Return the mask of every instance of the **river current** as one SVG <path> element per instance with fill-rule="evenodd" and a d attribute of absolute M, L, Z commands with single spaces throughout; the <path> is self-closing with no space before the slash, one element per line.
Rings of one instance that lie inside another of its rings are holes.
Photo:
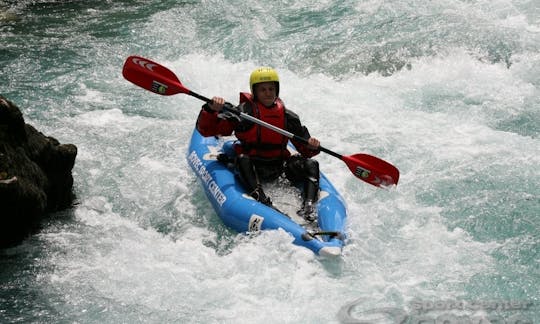
<path fill-rule="evenodd" d="M 50 215 L 39 232 L 18 246 L 0 251 L 0 323 L 390 323 L 448 319 L 457 322 L 540 320 L 540 256 L 540 6 L 536 0 L 448 0 L 288 1 L 20 1 L 0 1 L 0 93 L 20 107 L 27 122 L 63 143 L 74 143 L 79 150 L 74 170 L 76 203 L 71 209 Z M 342 154 L 369 153 L 390 162 L 401 170 L 400 185 L 390 190 L 381 190 L 356 179 L 341 161 L 323 153 L 317 157 L 322 170 L 344 196 L 348 209 L 348 244 L 339 260 L 322 260 L 306 249 L 292 244 L 292 238 L 281 230 L 249 237 L 232 232 L 217 218 L 186 161 L 187 144 L 202 102 L 185 95 L 162 97 L 143 90 L 122 79 L 122 64 L 129 55 L 145 56 L 170 68 L 188 88 L 209 97 L 217 94 L 236 104 L 239 91 L 249 91 L 248 75 L 256 66 L 269 65 L 280 73 L 282 98 L 324 146 Z"/>

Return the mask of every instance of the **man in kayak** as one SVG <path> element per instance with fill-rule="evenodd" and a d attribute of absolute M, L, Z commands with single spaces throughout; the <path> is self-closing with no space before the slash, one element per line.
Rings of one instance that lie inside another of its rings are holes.
<path fill-rule="evenodd" d="M 251 94 L 241 92 L 239 110 L 300 137 L 309 139 L 307 145 L 291 139 L 300 154 L 291 155 L 287 148 L 288 138 L 285 136 L 247 120 L 240 120 L 238 116 L 223 109 L 227 104 L 232 109 L 232 105 L 220 97 L 213 97 L 211 103 L 203 105 L 197 121 L 197 129 L 204 136 L 229 136 L 234 132 L 239 141 L 234 147 L 236 154 L 234 165 L 241 182 L 247 191 L 252 197 L 268 206 L 272 206 L 270 198 L 266 196 L 261 185 L 261 181 L 271 181 L 276 179 L 284 172 L 288 179 L 294 183 L 303 182 L 303 205 L 297 213 L 309 221 L 316 220 L 315 207 L 319 192 L 319 166 L 317 161 L 310 158 L 319 153 L 319 140 L 310 136 L 308 129 L 300 123 L 299 116 L 286 108 L 279 96 L 279 78 L 277 73 L 274 69 L 267 67 L 262 67 L 253 71 L 250 76 L 250 84 Z"/>

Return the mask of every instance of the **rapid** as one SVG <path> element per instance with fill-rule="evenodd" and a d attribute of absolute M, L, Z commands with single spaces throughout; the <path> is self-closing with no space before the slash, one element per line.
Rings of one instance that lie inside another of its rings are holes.
<path fill-rule="evenodd" d="M 390 323 L 461 318 L 478 322 L 484 318 L 511 322 L 540 320 L 540 6 L 536 0 L 402 1 L 205 1 L 59 1 L 0 1 L 0 93 L 20 107 L 27 122 L 63 143 L 74 143 L 79 149 L 74 171 L 76 203 L 71 209 L 49 216 L 40 231 L 15 248 L 0 251 L 0 323 Z M 401 172 L 400 184 L 391 190 L 381 190 L 356 179 L 341 161 L 324 154 L 317 156 L 322 170 L 342 194 L 348 205 L 348 242 L 339 260 L 318 259 L 310 250 L 291 244 L 292 238 L 281 230 L 253 236 L 240 235 L 226 228 L 215 214 L 185 159 L 189 139 L 202 102 L 183 94 L 163 98 L 135 86 L 122 78 L 122 64 L 129 55 L 145 56 L 170 68 L 188 88 L 206 96 L 220 95 L 237 104 L 239 91 L 249 91 L 248 75 L 256 66 L 269 65 L 280 73 L 282 98 L 324 146 L 342 154 L 369 153 L 394 164 Z"/>

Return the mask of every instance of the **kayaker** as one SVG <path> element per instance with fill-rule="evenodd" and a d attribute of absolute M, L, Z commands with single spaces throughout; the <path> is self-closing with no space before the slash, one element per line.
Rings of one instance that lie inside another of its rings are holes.
<path fill-rule="evenodd" d="M 310 158 L 319 153 L 319 140 L 310 136 L 308 129 L 302 125 L 297 114 L 286 108 L 283 102 L 279 97 L 279 78 L 277 73 L 274 69 L 267 67 L 261 67 L 253 71 L 250 76 L 250 87 L 251 93 L 240 93 L 240 103 L 238 107 L 241 111 L 303 138 L 308 138 L 308 145 L 292 140 L 299 153 L 292 156 L 287 148 L 288 138 L 264 127 L 246 120 L 240 120 L 238 116 L 223 110 L 224 105 L 230 105 L 221 97 L 213 97 L 211 103 L 203 105 L 197 120 L 197 129 L 204 136 L 229 136 L 234 132 L 239 141 L 233 146 L 236 153 L 234 161 L 235 168 L 240 179 L 247 192 L 255 199 L 267 205 L 272 206 L 271 200 L 264 192 L 260 182 L 276 180 L 284 172 L 287 178 L 294 184 L 303 182 L 304 187 L 302 208 L 297 213 L 309 221 L 316 220 L 315 205 L 318 199 L 319 189 L 319 166 L 317 161 Z"/>

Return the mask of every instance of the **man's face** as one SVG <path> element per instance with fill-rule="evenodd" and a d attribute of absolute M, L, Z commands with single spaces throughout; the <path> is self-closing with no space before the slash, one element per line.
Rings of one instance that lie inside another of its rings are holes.
<path fill-rule="evenodd" d="M 272 106 L 277 96 L 276 95 L 276 90 L 277 92 L 276 86 L 274 82 L 265 82 L 257 84 L 256 84 L 254 88 L 256 99 L 264 105 L 268 107 Z"/>

